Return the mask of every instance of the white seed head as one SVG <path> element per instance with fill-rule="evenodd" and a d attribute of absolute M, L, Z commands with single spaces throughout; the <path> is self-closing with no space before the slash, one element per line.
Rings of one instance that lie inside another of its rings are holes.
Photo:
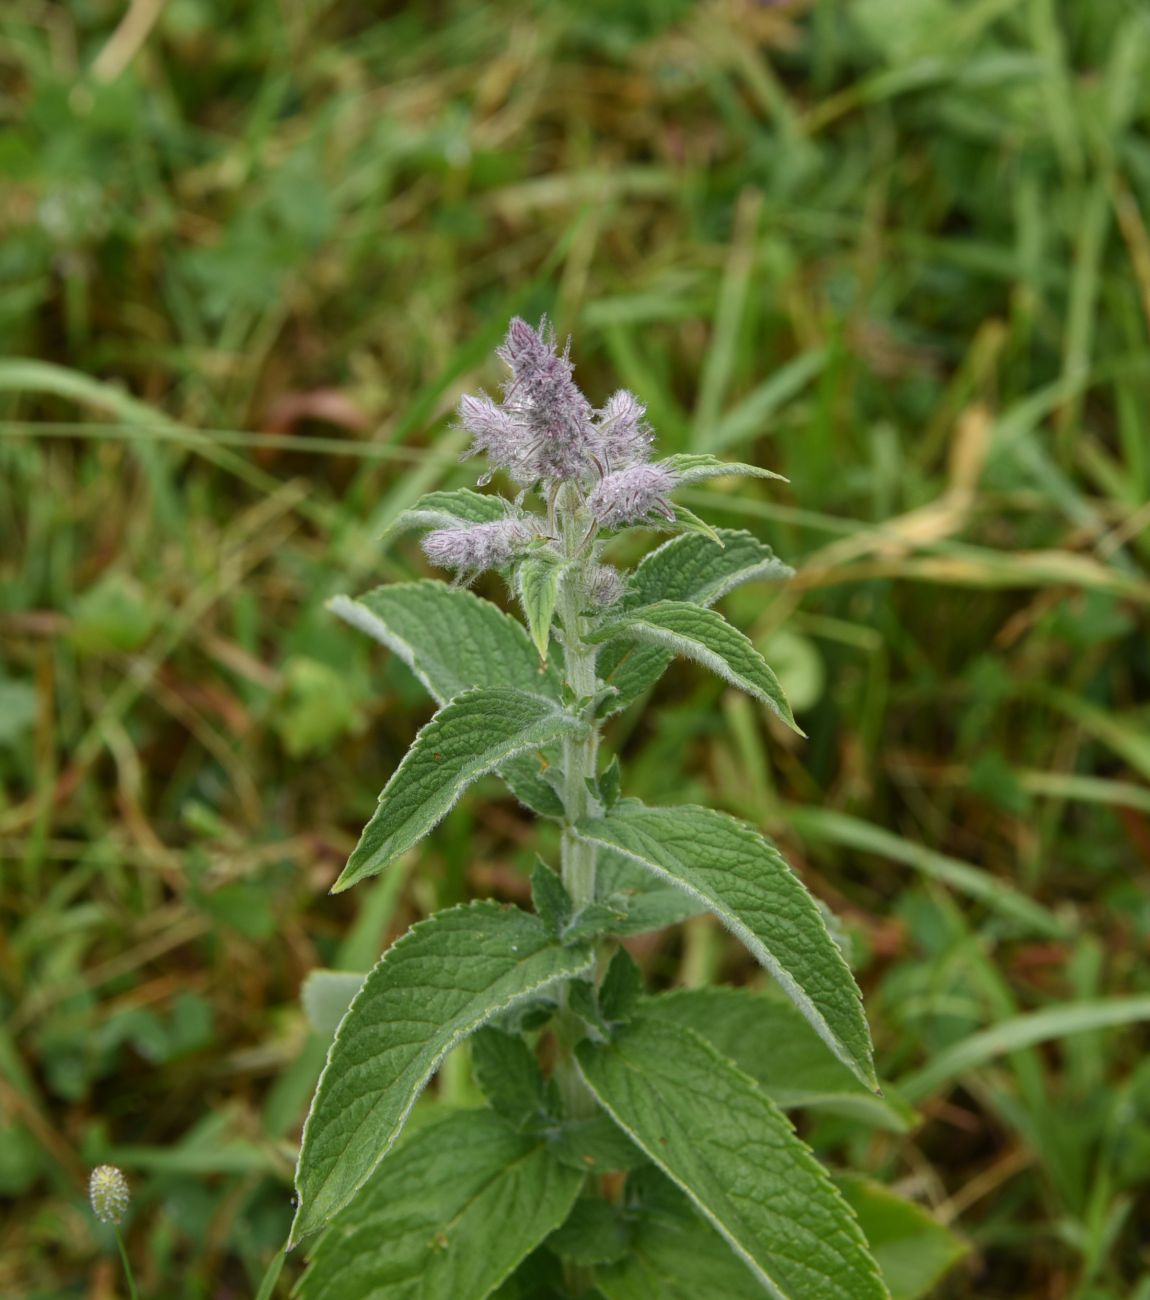
<path fill-rule="evenodd" d="M 119 1168 L 109 1165 L 100 1165 L 91 1172 L 89 1183 L 89 1198 L 94 1214 L 100 1222 L 117 1225 L 122 1222 L 130 1201 L 130 1191 L 126 1178 Z"/>

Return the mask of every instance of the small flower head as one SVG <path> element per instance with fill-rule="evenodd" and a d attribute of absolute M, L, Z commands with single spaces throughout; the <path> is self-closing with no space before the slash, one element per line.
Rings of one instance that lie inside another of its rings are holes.
<path fill-rule="evenodd" d="M 608 470 L 617 470 L 649 460 L 653 441 L 650 428 L 645 419 L 646 409 L 633 394 L 626 390 L 620 390 L 613 394 L 596 414 L 596 432 L 600 457 Z"/>
<path fill-rule="evenodd" d="M 615 604 L 622 596 L 624 589 L 623 579 L 615 568 L 609 565 L 596 565 L 590 575 L 588 594 L 593 604 L 604 609 Z"/>
<path fill-rule="evenodd" d="M 673 519 L 673 513 L 667 499 L 675 484 L 675 476 L 665 468 L 654 464 L 639 464 L 606 475 L 589 496 L 588 505 L 594 517 L 602 527 L 615 528 L 641 522 L 653 511 Z"/>
<path fill-rule="evenodd" d="M 524 452 L 523 430 L 514 417 L 484 393 L 477 395 L 465 395 L 461 400 L 459 408 L 459 423 L 472 437 L 471 454 L 484 453 L 493 465 L 509 469 L 514 475 Z"/>
<path fill-rule="evenodd" d="M 526 522 L 518 519 L 506 519 L 466 526 L 440 529 L 431 532 L 423 539 L 423 549 L 429 560 L 437 566 L 471 574 L 503 565 L 530 540 L 532 533 Z"/>
<path fill-rule="evenodd" d="M 130 1192 L 126 1178 L 119 1168 L 109 1165 L 100 1165 L 92 1171 L 89 1183 L 89 1200 L 96 1218 L 103 1223 L 118 1225 L 122 1222 L 129 1204 Z"/>

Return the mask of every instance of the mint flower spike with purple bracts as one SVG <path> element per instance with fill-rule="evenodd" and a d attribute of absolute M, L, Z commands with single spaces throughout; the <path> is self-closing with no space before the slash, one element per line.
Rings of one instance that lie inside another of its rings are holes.
<path fill-rule="evenodd" d="M 727 474 L 773 475 L 694 452 L 656 458 L 643 404 L 621 389 L 596 408 L 575 384 L 570 353 L 545 320 L 536 329 L 516 318 L 497 352 L 510 371 L 499 401 L 482 393 L 462 398 L 458 412 L 472 449 L 516 485 L 507 496 L 459 488 L 428 492 L 392 526 L 425 531 L 424 554 L 457 580 L 389 583 L 329 607 L 401 658 L 438 706 L 390 777 L 332 892 L 342 892 L 410 857 L 476 780 L 501 779 L 526 810 L 515 835 L 529 835 L 527 812 L 555 824 L 531 877 L 532 909 L 491 899 L 448 908 L 418 922 L 388 949 L 368 976 L 316 971 L 303 996 L 332 1045 L 302 1134 L 291 1245 L 320 1231 L 297 1300 L 362 1300 L 394 1293 L 396 1276 L 419 1277 L 422 1300 L 534 1293 L 541 1252 L 555 1300 L 647 1294 L 697 1255 L 701 1269 L 682 1293 L 796 1300 L 890 1300 L 853 1211 L 770 1094 L 777 1079 L 798 1095 L 872 1113 L 885 1128 L 906 1121 L 879 1096 L 858 988 L 819 905 L 756 827 L 702 806 L 649 807 L 625 793 L 619 761 L 602 752 L 609 718 L 642 706 L 676 655 L 708 669 L 800 734 L 782 689 L 756 645 L 713 606 L 742 582 L 779 582 L 792 572 L 750 532 L 712 527 L 669 499 L 681 485 Z M 643 979 L 622 941 L 679 922 L 704 909 L 718 917 L 777 982 L 777 999 L 744 988 L 642 993 Z M 403 1132 L 412 1108 L 449 1053 L 466 1038 L 483 1105 L 446 1109 L 431 1101 L 414 1135 Z M 673 532 L 630 570 L 605 561 L 618 529 Z M 490 568 L 507 580 L 522 620 L 463 586 Z M 732 1050 L 747 1036 L 781 1054 L 756 1078 Z M 626 1178 L 622 1195 L 598 1198 L 608 1172 Z"/>

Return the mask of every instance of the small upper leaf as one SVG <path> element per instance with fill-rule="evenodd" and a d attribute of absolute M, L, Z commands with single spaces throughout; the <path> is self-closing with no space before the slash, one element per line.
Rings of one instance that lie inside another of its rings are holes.
<path fill-rule="evenodd" d="M 447 910 L 415 925 L 386 952 L 366 980 L 341 1023 L 305 1124 L 296 1180 L 299 1201 L 291 1237 L 292 1244 L 324 1224 L 351 1200 L 395 1141 L 420 1091 L 451 1047 L 500 1012 L 555 981 L 587 972 L 593 959 L 587 950 L 561 946 L 537 917 L 490 901 Z"/>
<path fill-rule="evenodd" d="M 517 592 L 531 638 L 543 663 L 547 663 L 551 625 L 558 599 L 560 588 L 567 566 L 559 555 L 548 546 L 539 546 L 532 549 L 518 566 L 516 577 Z"/>
<path fill-rule="evenodd" d="M 418 734 L 412 746 L 380 795 L 380 801 L 332 892 L 338 892 L 379 871 L 426 835 L 448 812 L 468 784 L 512 758 L 579 730 L 581 724 L 547 698 L 517 690 L 480 688 L 463 693 L 444 706 Z"/>
<path fill-rule="evenodd" d="M 480 1300 L 485 1300 L 536 1246 L 568 1217 L 583 1181 L 581 1173 L 560 1163 L 540 1139 L 523 1135 L 491 1110 L 471 1110 L 446 1115 L 405 1141 L 319 1241 L 297 1291 L 299 1300 Z"/>
<path fill-rule="evenodd" d="M 677 487 L 710 478 L 732 476 L 747 476 L 786 481 L 785 477 L 760 467 L 740 462 L 726 462 L 710 454 L 679 453 L 666 458 L 658 463 L 675 475 Z"/>
<path fill-rule="evenodd" d="M 660 601 L 624 613 L 604 623 L 588 637 L 591 642 L 602 642 L 621 637 L 649 642 L 669 651 L 694 659 L 768 706 L 782 721 L 801 734 L 775 675 L 748 638 L 715 611 L 682 601 Z"/>
<path fill-rule="evenodd" d="M 788 1120 L 758 1086 L 694 1032 L 670 1022 L 638 1016 L 601 1046 L 585 1040 L 575 1053 L 584 1078 L 604 1108 L 663 1172 L 684 1190 L 769 1292 L 781 1300 L 887 1300 L 887 1294 L 855 1217 L 820 1164 L 796 1136 Z"/>
<path fill-rule="evenodd" d="M 493 522 L 506 518 L 513 512 L 512 504 L 497 494 L 482 494 L 467 488 L 449 490 L 437 490 L 420 497 L 413 506 L 401 513 L 383 535 L 388 538 L 396 533 L 420 529 L 446 528 Z"/>
<path fill-rule="evenodd" d="M 771 549 L 744 530 L 717 529 L 722 547 L 698 534 L 681 534 L 648 553 L 630 576 L 624 596 L 611 616 L 662 600 L 680 600 L 707 607 L 744 582 L 755 580 L 782 581 L 794 571 L 777 559 Z M 621 639 L 602 646 L 597 659 L 597 673 L 616 693 L 605 699 L 600 712 L 609 715 L 620 711 L 656 683 L 674 656 L 659 645 Z"/>
<path fill-rule="evenodd" d="M 621 852 L 650 871 L 674 883 L 711 908 L 775 978 L 779 986 L 832 1051 L 867 1087 L 876 1088 L 869 1035 L 857 986 L 839 949 L 829 934 L 817 904 L 771 843 L 750 827 L 722 813 L 696 806 L 649 808 L 634 800 L 623 800 L 606 816 L 581 822 L 576 831 L 583 839 Z"/>

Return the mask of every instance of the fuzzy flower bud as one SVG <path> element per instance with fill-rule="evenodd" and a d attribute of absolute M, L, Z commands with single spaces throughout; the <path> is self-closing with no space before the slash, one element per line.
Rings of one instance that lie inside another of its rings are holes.
<path fill-rule="evenodd" d="M 544 318 L 537 331 L 520 318 L 512 319 L 504 342 L 496 352 L 512 371 L 511 381 L 506 385 L 503 410 L 511 416 L 520 429 L 515 458 L 501 461 L 522 483 L 538 480 L 577 480 L 585 476 L 593 464 L 595 437 L 590 404 L 572 379 L 573 366 L 569 359 L 569 341 L 562 354 L 557 354 L 554 332 Z"/>
<path fill-rule="evenodd" d="M 462 527 L 445 528 L 430 532 L 423 540 L 422 547 L 429 560 L 440 567 L 473 573 L 505 564 L 531 537 L 531 532 L 524 520 L 506 519 Z"/>
<path fill-rule="evenodd" d="M 656 511 L 671 519 L 674 515 L 666 498 L 675 485 L 675 476 L 663 467 L 652 464 L 639 464 L 606 475 L 589 496 L 588 505 L 595 519 L 604 527 L 615 528 L 640 522 L 651 512 Z"/>
<path fill-rule="evenodd" d="M 477 395 L 465 395 L 461 400 L 459 408 L 459 423 L 472 437 L 471 454 L 484 453 L 494 465 L 509 469 L 514 474 L 523 456 L 525 449 L 523 430 L 511 414 L 497 404 L 485 393 Z"/>
<path fill-rule="evenodd" d="M 126 1178 L 119 1168 L 109 1165 L 100 1165 L 92 1171 L 89 1183 L 89 1200 L 96 1218 L 103 1223 L 118 1225 L 122 1222 L 129 1204 L 130 1192 Z"/>
<path fill-rule="evenodd" d="M 613 394 L 596 414 L 596 432 L 600 457 L 608 470 L 616 470 L 649 460 L 653 441 L 650 428 L 645 419 L 646 407 L 628 390 L 620 390 Z"/>
<path fill-rule="evenodd" d="M 609 565 L 596 565 L 590 576 L 588 595 L 593 604 L 602 608 L 608 607 L 616 603 L 623 596 L 624 586 L 623 579 L 617 570 Z"/>

